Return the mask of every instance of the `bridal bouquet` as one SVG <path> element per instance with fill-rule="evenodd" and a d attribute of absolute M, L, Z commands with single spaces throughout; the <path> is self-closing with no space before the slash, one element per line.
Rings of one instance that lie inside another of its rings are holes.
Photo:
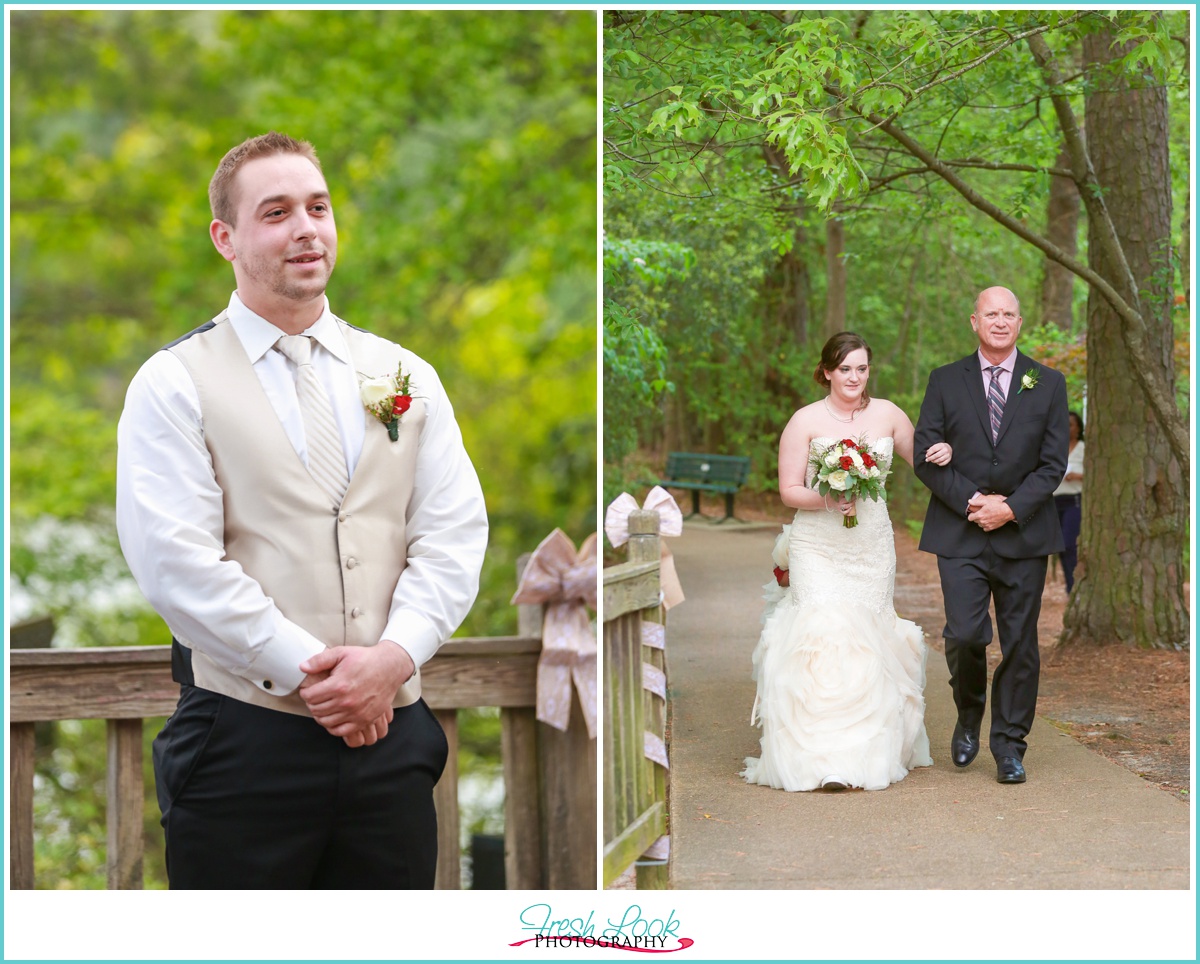
<path fill-rule="evenodd" d="M 869 498 L 875 501 L 885 498 L 884 482 L 889 470 L 888 459 L 874 451 L 862 440 L 843 439 L 813 451 L 809 461 L 816 469 L 816 489 L 823 497 L 834 491 L 845 499 Z M 858 525 L 857 515 L 844 516 L 843 524 L 847 529 Z"/>

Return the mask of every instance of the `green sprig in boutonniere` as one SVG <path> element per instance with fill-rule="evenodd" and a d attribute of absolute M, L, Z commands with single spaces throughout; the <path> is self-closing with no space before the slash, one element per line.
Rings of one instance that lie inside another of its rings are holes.
<path fill-rule="evenodd" d="M 1018 390 L 1018 395 L 1021 391 L 1034 389 L 1037 385 L 1040 377 L 1038 371 L 1034 368 L 1030 368 L 1021 378 L 1020 388 Z"/>
<path fill-rule="evenodd" d="M 404 373 L 399 365 L 395 374 L 365 379 L 360 383 L 360 391 L 363 404 L 367 411 L 387 427 L 390 440 L 394 442 L 398 440 L 398 431 L 401 418 L 411 405 L 410 380 L 412 375 Z"/>

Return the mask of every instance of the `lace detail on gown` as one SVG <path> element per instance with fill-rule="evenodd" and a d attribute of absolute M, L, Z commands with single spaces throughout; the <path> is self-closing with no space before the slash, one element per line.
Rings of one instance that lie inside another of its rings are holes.
<path fill-rule="evenodd" d="M 762 725 L 761 758 L 746 758 L 746 781 L 788 790 L 813 790 L 831 776 L 850 786 L 879 790 L 902 779 L 912 767 L 932 765 L 923 719 L 926 648 L 920 627 L 897 617 L 892 604 L 896 563 L 892 528 L 885 501 L 859 500 L 857 527 L 844 528 L 841 513 L 797 510 L 789 540 L 789 591 L 767 615 L 752 661 L 758 687 L 753 716 Z M 873 443 L 872 448 L 890 460 L 894 451 L 891 437 Z M 807 482 L 810 486 L 815 471 L 810 465 Z M 818 437 L 814 446 L 835 440 Z"/>

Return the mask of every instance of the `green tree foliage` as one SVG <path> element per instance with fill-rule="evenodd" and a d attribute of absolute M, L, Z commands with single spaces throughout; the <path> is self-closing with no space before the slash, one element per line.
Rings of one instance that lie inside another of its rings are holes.
<path fill-rule="evenodd" d="M 448 390 L 486 494 L 492 536 L 478 603 L 461 631 L 476 635 L 515 633 L 515 562 L 557 525 L 579 542 L 595 528 L 596 309 L 595 15 L 588 11 L 182 11 L 14 11 L 11 17 L 11 521 L 13 590 L 26 608 L 55 614 L 63 641 L 91 645 L 168 642 L 167 631 L 128 584 L 112 528 L 116 426 L 126 386 L 139 365 L 156 349 L 215 315 L 228 300 L 234 278 L 208 239 L 207 181 L 227 148 L 273 128 L 314 142 L 323 163 L 339 226 L 339 263 L 328 293 L 334 311 L 352 323 L 399 341 L 434 364 Z M 64 733 L 44 775 L 53 784 L 102 787 L 103 779 L 80 770 L 88 729 Z M 83 853 L 64 873 L 67 886 L 96 867 Z M 39 864 L 64 860 L 62 849 L 39 853 Z M 91 818 L 81 812 L 72 829 L 86 837 Z"/>
<path fill-rule="evenodd" d="M 922 255 L 921 273 L 937 273 L 930 248 L 962 254 L 970 268 L 955 271 L 955 288 L 976 289 L 1000 276 L 1021 292 L 1021 279 L 1037 279 L 1042 254 L 1060 259 L 1041 235 L 1047 179 L 1065 173 L 1054 167 L 1068 113 L 1081 111 L 1083 95 L 1123 75 L 1185 91 L 1179 38 L 1186 35 L 1186 16 L 1133 10 L 1108 14 L 1062 11 L 846 11 L 621 12 L 609 14 L 605 68 L 609 77 L 605 185 L 617 208 L 663 206 L 629 194 L 632 187 L 648 187 L 673 200 L 709 201 L 715 218 L 737 215 L 765 229 L 782 251 L 796 241 L 791 225 L 803 205 L 847 222 L 849 271 L 879 256 L 889 268 L 904 268 L 912 253 Z M 1121 304 L 1130 352 L 1139 351 L 1138 333 L 1153 306 L 1138 306 L 1137 287 L 1127 278 L 1104 279 L 1082 262 L 1071 269 Z M 1111 67 L 1062 73 L 1081 37 L 1105 30 L 1130 47 Z M 1154 364 L 1139 366 L 1139 383 L 1185 466 L 1182 426 Z M 1076 167 L 1066 174 L 1081 180 L 1090 217 L 1104 217 L 1098 186 Z M 1036 322 L 1035 298 L 1023 297 L 1027 316 Z M 847 321 L 861 330 L 861 299 Z"/>
<path fill-rule="evenodd" d="M 605 22 L 605 182 L 610 232 L 692 246 L 698 260 L 693 278 L 712 270 L 729 306 L 719 335 L 701 325 L 715 292 L 695 282 L 674 293 L 662 317 L 668 376 L 680 388 L 642 442 L 649 451 L 691 443 L 759 458 L 769 437 L 759 426 L 781 428 L 793 408 L 819 394 L 783 346 L 790 340 L 811 363 L 821 342 L 844 324 L 874 345 L 872 392 L 892 398 L 915 417 L 928 370 L 972 349 L 971 297 L 983 287 L 1003 283 L 1019 294 L 1026 323 L 1022 348 L 1068 373 L 1072 407 L 1112 416 L 1118 396 L 1134 399 L 1089 447 L 1088 497 L 1098 526 L 1112 516 L 1103 501 L 1106 459 L 1128 459 L 1130 438 L 1151 438 L 1150 461 L 1167 479 L 1125 541 L 1127 556 L 1156 559 L 1153 579 L 1137 574 L 1115 597 L 1161 601 L 1137 610 L 1182 613 L 1180 566 L 1188 473 L 1186 303 L 1171 307 L 1172 288 L 1188 293 L 1191 276 L 1173 253 L 1188 235 L 1188 14 L 1178 11 L 973 10 L 613 11 Z M 1051 331 L 1043 324 L 1037 288 L 1048 258 L 1084 282 L 1073 293 L 1092 330 Z M 1047 238 L 1048 184 L 1064 177 L 1076 184 L 1083 208 L 1076 256 Z M 1088 124 L 1103 119 L 1154 147 L 1154 166 L 1121 165 L 1112 135 L 1089 142 L 1079 134 L 1086 107 Z M 1108 617 L 1091 622 L 1094 637 L 1177 644 L 1176 622 L 1133 632 Z M 1105 201 L 1130 183 L 1143 193 L 1116 216 Z M 1131 567 L 1096 554 L 1092 570 L 1124 580 Z M 731 236 L 750 270 L 734 266 L 721 242 Z M 1148 230 L 1137 210 L 1166 213 Z M 729 352 L 738 343 L 754 346 L 753 357 Z M 1087 358 L 1088 347 L 1103 343 L 1104 357 Z M 714 368 L 730 376 L 714 393 Z"/>

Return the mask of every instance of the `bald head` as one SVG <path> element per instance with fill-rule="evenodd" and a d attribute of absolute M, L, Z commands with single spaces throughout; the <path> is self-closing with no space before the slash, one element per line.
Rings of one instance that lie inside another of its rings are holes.
<path fill-rule="evenodd" d="M 980 307 L 981 301 L 986 296 L 995 294 L 996 295 L 1006 296 L 1011 299 L 1016 306 L 1017 313 L 1019 316 L 1019 301 L 1016 295 L 1010 290 L 1001 286 L 995 286 L 982 290 L 977 296 L 974 303 L 974 310 L 976 315 L 980 315 Z"/>

